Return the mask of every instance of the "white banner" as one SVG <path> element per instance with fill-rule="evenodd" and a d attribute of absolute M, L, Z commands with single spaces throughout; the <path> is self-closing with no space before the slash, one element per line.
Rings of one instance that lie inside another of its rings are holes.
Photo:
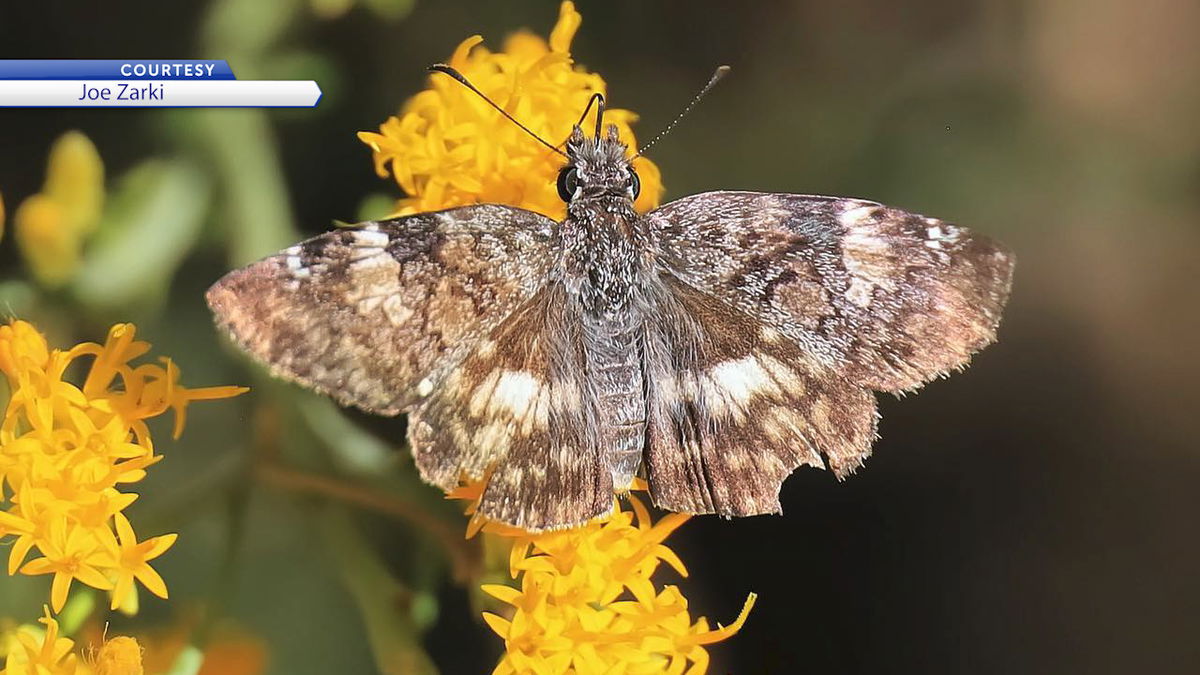
<path fill-rule="evenodd" d="M 315 107 L 322 95 L 315 81 L 167 80 L 7 80 L 0 82 L 0 107 Z"/>

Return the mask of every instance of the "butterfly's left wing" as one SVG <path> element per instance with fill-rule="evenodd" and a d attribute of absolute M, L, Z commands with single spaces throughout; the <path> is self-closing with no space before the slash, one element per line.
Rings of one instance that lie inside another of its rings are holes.
<path fill-rule="evenodd" d="M 206 296 L 218 322 L 238 346 L 270 367 L 272 373 L 375 414 L 395 415 L 408 410 L 437 388 L 448 371 L 475 349 L 475 344 L 544 286 L 552 258 L 553 221 L 532 211 L 497 205 L 474 205 L 339 228 L 228 274 L 211 287 Z"/>
<path fill-rule="evenodd" d="M 496 520 L 534 530 L 574 525 L 613 509 L 612 482 L 594 439 L 594 406 L 585 403 L 579 307 L 552 276 L 557 244 L 554 221 L 533 212 L 500 205 L 476 205 L 339 228 L 229 274 L 212 287 L 207 295 L 218 321 L 240 347 L 267 364 L 276 375 L 330 395 L 342 403 L 380 414 L 410 413 L 408 437 L 422 479 L 448 490 L 465 481 L 487 480 L 478 512 Z"/>
<path fill-rule="evenodd" d="M 863 200 L 830 197 L 729 191 L 698 194 L 669 203 L 645 216 L 661 264 L 685 284 L 713 296 L 793 340 L 817 363 L 857 384 L 879 391 L 900 391 L 915 388 L 934 377 L 964 365 L 973 353 L 992 342 L 1010 289 L 1014 258 L 1000 243 L 956 225 Z"/>
<path fill-rule="evenodd" d="M 613 483 L 598 439 L 594 391 L 585 378 L 581 308 L 576 297 L 567 292 L 561 281 L 552 280 L 525 304 L 492 330 L 469 356 L 448 373 L 441 385 L 410 417 L 409 436 L 416 464 L 424 480 L 449 490 L 462 482 L 487 481 L 477 511 L 485 517 L 532 531 L 573 526 L 613 510 Z"/>

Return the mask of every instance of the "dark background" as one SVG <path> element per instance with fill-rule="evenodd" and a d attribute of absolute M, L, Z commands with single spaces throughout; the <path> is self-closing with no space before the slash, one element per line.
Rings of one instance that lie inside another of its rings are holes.
<path fill-rule="evenodd" d="M 1190 0 L 897 2 L 629 2 L 579 3 L 585 21 L 572 47 L 576 60 L 606 77 L 612 103 L 640 113 L 639 136 L 646 140 L 677 113 L 717 64 L 730 63 L 734 73 L 653 153 L 671 198 L 707 189 L 736 188 L 860 196 L 948 219 L 1000 238 L 1017 252 L 1015 285 L 998 343 L 977 357 L 970 369 L 904 400 L 882 399 L 881 439 L 863 471 L 841 484 L 827 473 L 802 469 L 784 485 L 784 516 L 734 521 L 698 517 L 671 540 L 692 573 L 682 584 L 694 613 L 728 623 L 750 590 L 761 597 L 742 634 L 712 647 L 713 673 L 1193 673 L 1200 665 L 1200 552 L 1195 525 L 1200 458 L 1197 442 L 1200 216 L 1200 6 Z M 555 2 L 416 2 L 406 16 L 390 20 L 361 5 L 332 20 L 315 17 L 306 3 L 272 0 L 248 21 L 269 37 L 243 54 L 221 52 L 221 32 L 204 34 L 210 3 L 6 3 L 0 7 L 0 57 L 228 58 L 239 77 L 276 75 L 318 80 L 327 94 L 316 110 L 266 112 L 263 131 L 277 151 L 286 217 L 305 233 L 323 230 L 332 219 L 352 220 L 369 194 L 399 195 L 394 184 L 377 178 L 355 131 L 373 130 L 424 84 L 423 66 L 445 58 L 463 37 L 481 32 L 493 48 L 520 26 L 547 35 L 559 10 Z M 268 642 L 274 672 L 370 672 L 371 662 L 359 619 L 314 540 L 305 543 L 309 504 L 274 489 L 256 489 L 242 565 L 227 612 Z M 0 110 L 0 190 L 10 211 L 41 184 L 47 148 L 66 129 L 82 129 L 96 144 L 112 177 L 148 157 L 205 156 L 179 137 L 198 111 Z M 78 330 L 95 340 L 107 321 L 137 317 L 150 340 L 182 363 L 185 381 L 197 385 L 243 381 L 245 369 L 218 347 L 198 298 L 226 265 L 217 234 L 206 233 L 172 279 L 167 303 L 81 319 Z M 444 673 L 489 673 L 500 648 L 459 586 L 443 579 L 436 584 L 439 613 L 424 645 Z M 215 404 L 200 410 L 158 479 L 167 485 L 246 451 L 245 432 Z M 224 506 L 209 505 L 188 525 L 162 569 L 177 597 L 204 598 L 215 558 L 204 542 L 221 540 Z M 0 244 L 0 277 L 22 276 L 10 237 Z M 387 427 L 355 417 L 355 423 L 387 436 Z M 389 537 L 387 524 L 367 523 L 376 536 Z M 150 493 L 148 510 L 171 499 Z"/>

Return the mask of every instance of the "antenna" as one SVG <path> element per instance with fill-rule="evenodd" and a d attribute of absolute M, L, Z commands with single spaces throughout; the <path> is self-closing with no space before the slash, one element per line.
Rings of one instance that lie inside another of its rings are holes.
<path fill-rule="evenodd" d="M 660 140 L 676 126 L 694 107 L 724 76 L 730 72 L 730 66 L 722 65 L 715 70 L 705 86 L 699 92 L 687 105 L 679 115 L 648 143 L 639 149 L 632 159 L 642 156 L 644 152 Z"/>
<path fill-rule="evenodd" d="M 542 144 L 559 155 L 566 156 L 560 149 L 550 144 L 516 119 L 477 88 L 455 68 L 444 64 L 435 64 L 428 67 L 426 71 L 442 73 L 449 76 L 476 94 L 505 117 Z"/>
<path fill-rule="evenodd" d="M 594 104 L 599 103 L 599 110 L 597 120 L 596 137 L 598 138 L 600 133 L 605 101 L 604 95 L 598 92 L 594 92 L 591 96 L 588 103 L 575 126 L 580 127 Z M 569 137 L 565 139 L 556 147 L 560 148 L 569 142 Z"/>
<path fill-rule="evenodd" d="M 605 107 L 605 99 L 603 94 L 595 91 L 590 98 L 588 103 L 575 126 L 580 126 L 590 111 L 593 105 L 598 103 L 598 108 L 596 130 L 596 138 L 600 136 L 603 115 Z"/>

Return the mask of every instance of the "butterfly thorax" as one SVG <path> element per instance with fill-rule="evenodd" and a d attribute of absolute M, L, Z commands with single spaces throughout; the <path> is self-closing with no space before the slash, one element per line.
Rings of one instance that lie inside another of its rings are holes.
<path fill-rule="evenodd" d="M 597 432 L 617 488 L 627 487 L 640 465 L 645 433 L 646 403 L 641 351 L 643 324 L 636 300 L 647 272 L 646 243 L 641 221 L 634 208 L 631 181 L 632 170 L 626 157 L 626 147 L 618 141 L 612 128 L 604 139 L 585 139 L 577 129 L 568 145 L 568 153 L 578 174 L 578 184 L 568 205 L 568 215 L 561 227 L 563 271 L 570 297 L 580 305 L 586 369 L 593 390 L 589 398 L 596 409 Z"/>

